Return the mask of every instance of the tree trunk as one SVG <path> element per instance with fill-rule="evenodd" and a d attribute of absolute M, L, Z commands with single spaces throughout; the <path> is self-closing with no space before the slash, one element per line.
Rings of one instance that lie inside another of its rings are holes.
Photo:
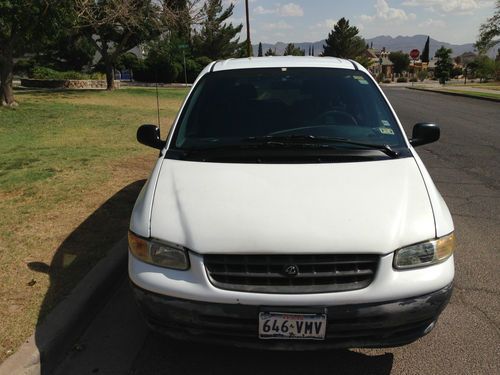
<path fill-rule="evenodd" d="M 113 65 L 110 60 L 106 59 L 105 64 L 106 78 L 107 86 L 107 90 L 112 90 L 115 88 L 114 83 L 114 72 Z"/>
<path fill-rule="evenodd" d="M 13 66 L 14 68 L 13 58 L 11 53 L 8 53 L 2 57 L 2 62 L 0 65 L 0 105 L 14 107 L 12 106 L 17 106 L 17 102 L 15 101 L 12 84 L 13 84 Z"/>

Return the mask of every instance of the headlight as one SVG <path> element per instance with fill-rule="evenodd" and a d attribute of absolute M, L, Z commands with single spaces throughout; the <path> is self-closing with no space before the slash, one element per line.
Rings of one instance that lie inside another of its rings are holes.
<path fill-rule="evenodd" d="M 395 252 L 394 261 L 394 267 L 398 269 L 406 269 L 427 266 L 442 262 L 449 258 L 453 253 L 455 245 L 455 239 L 454 232 L 438 239 L 420 243 L 403 248 Z"/>
<path fill-rule="evenodd" d="M 163 267 L 181 270 L 186 270 L 190 267 L 187 251 L 182 246 L 170 243 L 148 240 L 140 237 L 129 231 L 128 234 L 129 250 L 135 257 L 144 262 Z"/>

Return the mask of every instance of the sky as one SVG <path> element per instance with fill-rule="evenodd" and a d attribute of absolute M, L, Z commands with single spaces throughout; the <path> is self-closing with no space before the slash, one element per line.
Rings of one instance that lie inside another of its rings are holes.
<path fill-rule="evenodd" d="M 479 27 L 485 20 L 493 15 L 496 0 L 298 0 L 277 2 L 272 0 L 249 0 L 251 27 L 251 38 L 253 45 L 259 42 L 274 43 L 279 41 L 286 42 L 312 42 L 325 39 L 335 23 L 342 17 L 348 18 L 351 24 L 357 26 L 363 38 L 371 38 L 380 35 L 389 35 L 395 37 L 399 35 L 409 36 L 417 34 L 426 34 L 437 40 L 457 44 L 471 43 L 476 41 Z M 235 7 L 231 22 L 244 24 L 244 0 L 224 0 L 225 4 L 234 3 Z M 247 38 L 244 33 L 240 40 Z"/>

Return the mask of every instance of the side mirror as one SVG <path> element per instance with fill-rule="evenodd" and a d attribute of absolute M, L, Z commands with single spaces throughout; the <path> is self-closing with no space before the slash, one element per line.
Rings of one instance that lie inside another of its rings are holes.
<path fill-rule="evenodd" d="M 160 150 L 164 148 L 167 142 L 160 140 L 160 130 L 158 126 L 154 125 L 143 125 L 138 128 L 137 133 L 137 139 L 140 143 Z"/>
<path fill-rule="evenodd" d="M 430 123 L 417 123 L 413 128 L 412 135 L 412 139 L 410 139 L 410 144 L 415 147 L 422 145 L 431 143 L 439 140 L 440 136 L 440 129 L 438 125 Z"/>

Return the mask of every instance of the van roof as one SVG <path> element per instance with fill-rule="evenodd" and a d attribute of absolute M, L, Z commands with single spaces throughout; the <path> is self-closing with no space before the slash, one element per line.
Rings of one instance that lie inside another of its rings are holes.
<path fill-rule="evenodd" d="M 361 65 L 351 60 L 342 59 L 334 57 L 293 56 L 271 56 L 267 57 L 257 57 L 230 59 L 217 61 L 211 64 L 210 71 L 217 71 L 241 69 L 264 68 L 312 67 L 325 68 L 336 68 L 353 70 L 358 69 L 365 70 Z"/>

